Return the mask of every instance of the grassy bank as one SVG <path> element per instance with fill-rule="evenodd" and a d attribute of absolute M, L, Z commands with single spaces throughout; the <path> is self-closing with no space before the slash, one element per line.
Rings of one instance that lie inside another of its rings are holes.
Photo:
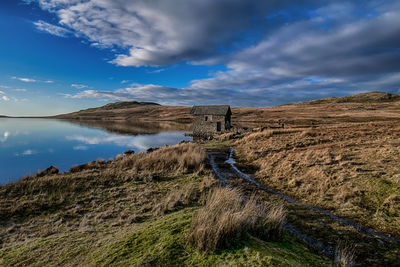
<path fill-rule="evenodd" d="M 83 266 L 170 265 L 250 265 L 292 266 L 329 265 L 328 260 L 311 252 L 303 245 L 295 241 L 285 233 L 279 234 L 279 238 L 260 237 L 256 230 L 259 225 L 273 225 L 266 222 L 268 210 L 250 203 L 238 194 L 226 196 L 236 196 L 237 208 L 221 217 L 210 206 L 213 202 L 211 192 L 216 192 L 217 182 L 207 168 L 206 154 L 200 146 L 188 143 L 163 148 L 148 154 L 140 153 L 136 155 L 118 156 L 110 162 L 98 161 L 72 168 L 69 173 L 27 177 L 16 183 L 0 187 L 0 265 L 10 266 L 43 265 Z M 205 221 L 204 224 L 195 223 L 197 218 L 204 213 L 220 221 L 225 234 L 219 235 L 220 245 L 205 250 L 198 246 L 199 237 L 194 237 L 193 233 L 198 233 L 202 226 L 208 229 L 214 226 L 213 221 Z M 223 219 L 245 211 L 248 219 L 241 222 L 240 227 L 232 229 L 225 224 L 230 221 Z M 265 216 L 254 217 L 254 209 L 264 211 Z M 250 223 L 253 218 L 258 218 L 254 223 Z"/>
<path fill-rule="evenodd" d="M 321 126 L 310 129 L 290 129 L 270 130 L 254 133 L 248 133 L 229 143 L 236 146 L 236 155 L 240 160 L 240 164 L 265 184 L 302 201 L 334 211 L 337 215 L 350 218 L 366 226 L 400 237 L 400 171 L 398 164 L 400 157 L 399 149 L 400 143 L 400 122 L 381 122 L 355 123 L 342 123 L 329 126 Z"/>

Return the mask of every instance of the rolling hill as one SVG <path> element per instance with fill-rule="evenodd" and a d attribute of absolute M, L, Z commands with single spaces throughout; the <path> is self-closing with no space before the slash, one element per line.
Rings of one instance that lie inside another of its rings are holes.
<path fill-rule="evenodd" d="M 104 106 L 79 111 L 67 114 L 60 115 L 53 117 L 59 119 L 80 120 L 103 121 L 170 121 L 191 122 L 191 116 L 189 115 L 190 107 L 176 106 L 162 106 L 156 103 L 146 102 L 138 102 L 134 101 L 132 102 L 119 102 L 108 104 Z"/>
<path fill-rule="evenodd" d="M 332 97 L 323 99 L 272 107 L 246 107 L 232 108 L 233 117 L 232 122 L 238 126 L 247 126 L 252 127 L 283 123 L 290 125 L 308 125 L 344 122 L 355 122 L 383 120 L 400 120 L 400 95 L 378 92 L 371 92 L 342 97 Z M 85 121 L 111 121 L 115 122 L 162 121 L 171 121 L 187 123 L 192 122 L 192 117 L 189 113 L 191 107 L 183 106 L 163 106 L 155 103 L 147 102 L 118 102 L 96 108 L 92 108 L 71 113 L 56 116 L 52 118 Z"/>

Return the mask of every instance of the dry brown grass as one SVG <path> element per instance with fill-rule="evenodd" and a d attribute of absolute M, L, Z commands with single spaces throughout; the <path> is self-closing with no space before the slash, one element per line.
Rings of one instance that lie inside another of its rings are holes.
<path fill-rule="evenodd" d="M 199 189 L 197 183 L 189 183 L 180 188 L 177 186 L 172 189 L 170 193 L 166 196 L 167 197 L 154 207 L 155 213 L 160 215 L 172 211 L 177 207 L 187 205 L 191 203 L 197 202 L 199 195 Z"/>
<path fill-rule="evenodd" d="M 393 121 L 399 121 L 400 103 L 398 95 L 389 101 L 385 100 L 385 94 L 369 93 L 371 94 L 357 95 L 350 97 L 322 100 L 278 106 L 279 107 L 262 107 L 252 108 L 248 107 L 232 109 L 233 116 L 232 120 L 234 125 L 241 125 L 247 127 L 272 126 L 278 126 L 283 123 L 287 126 L 300 126 L 298 125 L 309 126 L 322 125 L 346 122 L 364 122 L 388 120 Z"/>
<path fill-rule="evenodd" d="M 221 248 L 227 247 L 231 244 L 241 239 L 248 233 L 267 240 L 276 239 L 280 237 L 282 229 L 286 216 L 286 210 L 281 206 L 267 206 L 259 204 L 253 196 L 249 200 L 245 200 L 241 193 L 237 189 L 221 188 L 216 188 L 210 194 L 205 206 L 194 216 L 188 235 L 188 241 L 201 251 L 208 252 Z"/>
<path fill-rule="evenodd" d="M 355 250 L 354 246 L 348 245 L 341 243 L 336 248 L 334 258 L 334 266 L 337 267 L 351 267 L 355 266 Z"/>
<path fill-rule="evenodd" d="M 111 169 L 110 171 L 114 171 L 114 175 L 126 175 L 125 171 L 121 174 L 120 170 L 128 170 L 129 174 L 150 174 L 154 173 L 167 174 L 186 173 L 194 171 L 203 171 L 206 156 L 205 151 L 200 147 L 192 143 L 185 143 L 172 146 L 167 146 L 150 153 L 144 153 L 142 152 L 135 155 L 133 154 L 125 156 L 118 154 L 113 162 L 108 162 L 112 164 L 112 168 L 103 161 L 99 160 L 70 168 L 71 173 L 84 171 L 85 170 L 98 170 L 106 168 Z"/>
<path fill-rule="evenodd" d="M 342 122 L 360 122 L 386 120 L 392 120 L 399 121 L 400 103 L 398 94 L 388 99 L 388 96 L 382 93 L 371 93 L 342 98 L 333 98 L 302 103 L 298 103 L 273 107 L 250 107 L 232 108 L 233 115 L 232 119 L 233 125 L 239 128 L 244 127 L 279 126 L 283 123 L 287 126 L 296 126 L 303 125 L 307 126 L 327 124 Z M 161 129 L 165 130 L 171 127 L 171 123 L 160 125 L 154 124 L 154 122 L 166 121 L 183 122 L 189 123 L 192 122 L 192 117 L 189 112 L 191 107 L 175 106 L 135 105 L 127 107 L 121 104 L 121 107 L 110 109 L 106 107 L 95 108 L 58 116 L 57 118 L 71 119 L 75 121 L 80 121 L 85 124 L 101 127 L 111 131 L 137 133 L 142 131 L 145 126 L 147 132 L 157 132 Z M 190 130 L 190 125 L 174 125 L 174 129 Z M 149 122 L 153 124 L 143 123 L 144 121 Z"/>
<path fill-rule="evenodd" d="M 133 157 L 127 157 L 122 160 L 120 164 L 125 167 L 132 168 L 138 171 L 147 171 L 165 173 L 177 173 L 175 172 L 184 173 L 191 172 L 195 170 L 199 171 L 203 170 L 206 157 L 205 151 L 200 147 L 192 143 L 186 143 L 174 146 L 165 147 L 148 154 L 140 153 Z"/>
<path fill-rule="evenodd" d="M 367 123 L 346 123 L 322 126 L 311 129 L 301 129 L 269 130 L 262 132 L 246 134 L 235 142 L 237 155 L 243 165 L 252 165 L 256 168 L 255 176 L 266 184 L 303 201 L 333 210 L 339 215 L 346 216 L 361 222 L 365 225 L 400 236 L 400 205 L 398 200 L 400 189 L 400 172 L 398 165 L 400 158 L 400 122 L 369 122 Z"/>
<path fill-rule="evenodd" d="M 154 207 L 164 202 L 164 210 L 176 209 L 199 199 L 200 193 L 209 182 L 198 180 L 202 175 L 209 176 L 208 170 L 204 170 L 206 155 L 201 147 L 191 143 L 187 143 L 163 148 L 149 154 L 132 155 L 107 162 L 97 161 L 77 167 L 74 171 L 69 173 L 48 175 L 41 177 L 28 177 L 18 182 L 0 187 L 0 245 L 28 238 L 48 236 L 54 233 L 62 233 L 72 231 L 90 232 L 103 227 L 139 222 L 157 214 Z"/>
<path fill-rule="evenodd" d="M 142 121 L 174 121 L 191 122 L 190 107 L 178 106 L 141 105 L 133 105 L 128 107 L 123 106 L 115 109 L 109 109 L 105 107 L 94 108 L 57 116 L 56 118 L 64 119 L 81 120 L 86 124 L 91 124 L 96 125 L 96 122 L 106 121 L 119 122 L 130 122 L 128 127 L 133 131 L 140 130 L 138 131 L 143 131 L 143 125 L 137 125 L 140 127 L 131 127 L 138 124 Z M 115 124 L 110 128 L 106 125 L 99 125 L 99 126 L 108 128 L 111 130 L 118 130 L 122 125 L 125 130 L 127 125 Z M 160 125 L 163 130 L 168 128 L 168 125 Z M 153 124 L 153 130 L 155 125 Z"/>
<path fill-rule="evenodd" d="M 219 141 L 231 140 L 235 138 L 236 136 L 236 134 L 232 132 L 227 132 L 229 133 L 217 134 L 212 138 Z"/>

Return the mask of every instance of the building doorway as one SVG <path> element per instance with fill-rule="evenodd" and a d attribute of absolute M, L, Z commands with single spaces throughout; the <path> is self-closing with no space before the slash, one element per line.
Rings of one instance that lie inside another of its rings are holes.
<path fill-rule="evenodd" d="M 221 122 L 217 122 L 217 131 L 221 131 Z"/>

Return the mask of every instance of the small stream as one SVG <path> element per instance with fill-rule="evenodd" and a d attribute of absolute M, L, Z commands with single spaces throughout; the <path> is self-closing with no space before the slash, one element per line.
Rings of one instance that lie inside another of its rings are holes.
<path fill-rule="evenodd" d="M 256 181 L 249 175 L 239 170 L 236 165 L 236 162 L 233 156 L 235 150 L 231 147 L 230 149 L 229 158 L 225 161 L 230 167 L 235 174 L 244 180 L 254 185 L 258 188 L 266 192 L 277 196 L 286 201 L 306 208 L 315 212 L 329 216 L 333 220 L 343 225 L 352 227 L 362 234 L 370 235 L 370 236 L 392 242 L 400 242 L 400 239 L 389 236 L 369 228 L 364 228 L 349 220 L 337 216 L 326 210 L 299 202 L 288 196 L 262 185 Z M 295 227 L 291 223 L 286 223 L 283 228 L 290 233 L 311 247 L 319 250 L 329 257 L 334 257 L 334 249 L 331 247 L 324 244 L 319 241 L 312 238 Z M 209 153 L 209 159 L 212 170 L 223 186 L 229 186 L 228 178 L 222 172 L 215 160 L 217 156 Z"/>
<path fill-rule="evenodd" d="M 327 256 L 331 258 L 334 256 L 334 248 L 325 245 L 319 241 L 312 238 L 295 227 L 291 223 L 286 223 L 282 228 L 287 231 L 303 242 L 309 246 L 314 248 L 320 251 Z M 228 180 L 222 173 L 215 160 L 216 155 L 209 155 L 209 159 L 212 170 L 223 186 L 230 186 Z M 243 177 L 241 174 L 240 176 L 247 181 L 253 183 L 253 180 L 256 185 L 262 189 L 260 185 L 249 177 L 246 177 L 246 175 L 236 168 L 234 159 L 231 156 L 225 163 L 229 163 L 232 168 L 236 172 L 243 174 Z M 232 151 L 231 154 L 232 156 Z"/>

